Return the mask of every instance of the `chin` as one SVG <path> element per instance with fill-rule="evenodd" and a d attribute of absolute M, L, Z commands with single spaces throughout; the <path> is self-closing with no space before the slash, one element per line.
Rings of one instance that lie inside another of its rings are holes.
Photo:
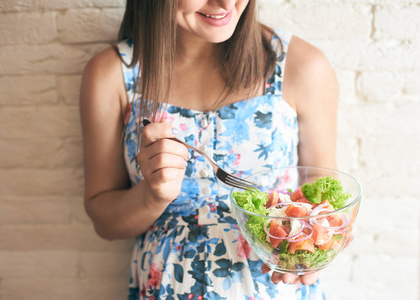
<path fill-rule="evenodd" d="M 221 43 L 226 41 L 231 38 L 234 32 L 235 28 L 232 29 L 216 30 L 220 32 L 207 32 L 203 34 L 197 34 L 197 37 L 201 38 L 201 39 L 206 41 L 210 43 Z"/>
<path fill-rule="evenodd" d="M 228 40 L 232 37 L 232 33 L 231 35 L 228 35 L 221 37 L 220 36 L 218 37 L 207 39 L 208 42 L 217 44 L 218 43 L 222 43 Z"/>

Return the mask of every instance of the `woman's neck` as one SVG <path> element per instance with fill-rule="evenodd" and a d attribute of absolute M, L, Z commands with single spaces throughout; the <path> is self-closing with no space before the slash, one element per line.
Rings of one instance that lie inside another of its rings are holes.
<path fill-rule="evenodd" d="M 175 58 L 176 62 L 185 63 L 204 63 L 208 62 L 213 63 L 217 61 L 217 54 L 218 44 L 210 43 L 199 38 L 190 33 L 186 32 L 179 28 L 177 35 L 177 41 L 176 54 Z"/>

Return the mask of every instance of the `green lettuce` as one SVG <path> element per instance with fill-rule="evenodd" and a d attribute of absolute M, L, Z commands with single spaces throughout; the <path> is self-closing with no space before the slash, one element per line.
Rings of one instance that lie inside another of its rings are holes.
<path fill-rule="evenodd" d="M 258 191 L 260 190 L 252 189 L 254 190 L 247 190 L 240 192 L 233 192 L 233 196 L 239 206 L 243 208 L 248 211 L 256 213 L 263 215 L 268 215 L 268 210 L 265 206 L 268 200 L 267 193 Z"/>
<path fill-rule="evenodd" d="M 343 192 L 343 188 L 339 180 L 333 179 L 331 176 L 318 178 L 313 184 L 307 183 L 303 184 L 301 188 L 303 193 L 308 200 L 312 203 L 320 203 L 325 200 L 328 200 L 335 210 L 339 209 L 345 206 L 347 199 L 351 197 L 351 195 Z"/>
<path fill-rule="evenodd" d="M 257 190 L 248 190 L 240 192 L 234 192 L 233 196 L 239 206 L 248 211 L 262 215 L 268 215 L 268 209 L 264 206 L 268 200 L 267 194 L 265 192 L 261 192 Z M 264 230 L 264 226 L 265 218 L 258 216 L 252 215 L 248 215 L 248 219 L 246 225 L 249 230 L 255 238 L 265 242 L 266 238 L 266 234 Z"/>
<path fill-rule="evenodd" d="M 290 254 L 290 253 L 286 251 L 279 254 L 279 265 L 284 268 L 290 268 L 294 269 L 296 265 L 300 264 L 307 268 L 313 268 L 320 267 L 326 263 L 330 259 L 335 255 L 335 251 L 332 249 L 326 251 L 316 248 L 314 252 L 310 252 L 302 250 L 297 250 L 294 254 Z"/>

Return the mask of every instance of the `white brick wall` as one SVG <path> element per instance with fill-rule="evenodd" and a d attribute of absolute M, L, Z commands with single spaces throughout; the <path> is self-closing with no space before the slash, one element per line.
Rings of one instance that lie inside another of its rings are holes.
<path fill-rule="evenodd" d="M 124 0 L 0 0 L 0 293 L 0 300 L 51 299 L 125 299 L 132 241 L 107 242 L 96 236 L 82 205 L 83 181 L 80 128 L 77 102 L 82 70 L 87 60 L 114 40 L 123 12 Z M 341 98 L 339 118 L 338 159 L 340 169 L 351 172 L 362 182 L 364 196 L 354 233 L 355 240 L 322 274 L 328 298 L 334 300 L 419 299 L 419 251 L 420 197 L 417 190 L 420 182 L 420 122 L 417 116 L 420 110 L 420 0 L 260 0 L 260 18 L 271 26 L 282 27 L 311 42 L 323 50 L 335 68 L 341 88 Z"/>
<path fill-rule="evenodd" d="M 89 8 L 83 9 L 74 9 L 65 11 L 63 15 L 58 15 L 57 22 L 58 23 L 59 39 L 62 43 L 75 43 L 98 42 L 113 40 L 118 33 L 119 26 L 125 9 L 119 9 L 111 8 L 107 9 Z"/>

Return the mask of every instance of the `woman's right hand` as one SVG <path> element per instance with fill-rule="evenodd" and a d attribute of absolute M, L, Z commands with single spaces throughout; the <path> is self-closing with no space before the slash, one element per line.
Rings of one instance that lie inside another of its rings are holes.
<path fill-rule="evenodd" d="M 180 194 L 182 181 L 184 177 L 186 165 L 189 158 L 189 151 L 184 145 L 168 138 L 176 137 L 178 130 L 165 121 L 161 123 L 152 123 L 145 127 L 142 132 L 140 150 L 137 159 L 143 176 L 149 187 L 153 199 L 162 203 L 168 204 L 176 198 Z"/>

